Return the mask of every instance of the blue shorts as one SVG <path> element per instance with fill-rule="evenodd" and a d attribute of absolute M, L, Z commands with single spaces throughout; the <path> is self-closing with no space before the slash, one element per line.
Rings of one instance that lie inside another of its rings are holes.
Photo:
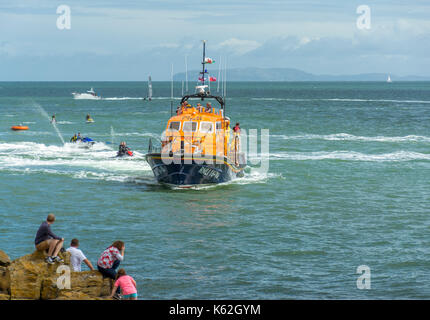
<path fill-rule="evenodd" d="M 124 295 L 123 294 L 122 298 L 127 299 L 133 298 L 137 298 L 138 297 L 137 293 L 132 293 L 134 294 Z"/>

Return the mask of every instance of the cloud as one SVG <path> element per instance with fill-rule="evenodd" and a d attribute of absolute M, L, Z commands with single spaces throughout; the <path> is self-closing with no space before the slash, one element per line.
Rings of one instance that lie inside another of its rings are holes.
<path fill-rule="evenodd" d="M 404 23 L 396 24 L 389 27 L 376 27 L 369 31 L 363 32 L 358 31 L 350 37 L 300 37 L 296 36 L 276 37 L 267 40 L 258 47 L 243 54 L 235 63 L 242 67 L 246 67 L 252 61 L 254 66 L 265 67 L 273 67 L 273 66 L 298 68 L 311 73 L 341 74 L 383 72 L 390 72 L 402 75 L 414 74 L 421 75 L 430 75 L 429 57 L 430 47 L 430 32 L 424 32 L 422 28 L 417 32 L 412 32 Z"/>
<path fill-rule="evenodd" d="M 221 50 L 228 53 L 238 55 L 242 55 L 254 50 L 261 46 L 259 42 L 251 40 L 242 40 L 234 38 L 230 38 L 230 39 L 224 41 L 218 44 L 217 49 Z"/>

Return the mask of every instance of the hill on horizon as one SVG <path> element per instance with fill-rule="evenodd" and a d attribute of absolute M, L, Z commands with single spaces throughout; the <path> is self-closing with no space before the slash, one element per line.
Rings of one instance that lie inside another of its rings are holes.
<path fill-rule="evenodd" d="M 227 69 L 227 80 L 230 81 L 386 81 L 389 74 L 393 82 L 394 81 L 430 81 L 430 77 L 417 76 L 413 75 L 405 76 L 399 76 L 391 74 L 379 73 L 368 73 L 348 75 L 318 75 L 306 72 L 298 69 L 290 68 L 261 68 L 251 67 L 249 68 L 237 68 Z M 188 81 L 197 81 L 200 71 L 192 70 L 188 72 Z M 186 79 L 184 71 L 180 73 L 176 73 L 173 78 L 174 81 L 181 81 Z M 215 78 L 218 74 L 218 70 L 214 70 L 209 74 Z"/>

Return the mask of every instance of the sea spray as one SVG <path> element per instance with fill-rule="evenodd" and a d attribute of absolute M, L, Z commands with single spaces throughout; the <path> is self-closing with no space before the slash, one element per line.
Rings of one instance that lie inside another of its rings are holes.
<path fill-rule="evenodd" d="M 63 146 L 65 143 L 65 142 L 62 136 L 60 131 L 56 125 L 55 121 L 51 121 L 51 123 L 55 130 L 58 136 L 62 142 Z M 42 106 L 36 103 L 35 105 L 38 109 L 41 114 L 46 118 L 48 119 L 46 120 L 51 120 L 49 116 L 43 108 Z"/>
<path fill-rule="evenodd" d="M 115 133 L 113 127 L 113 126 L 110 127 L 111 141 L 112 146 L 114 143 L 114 139 Z"/>

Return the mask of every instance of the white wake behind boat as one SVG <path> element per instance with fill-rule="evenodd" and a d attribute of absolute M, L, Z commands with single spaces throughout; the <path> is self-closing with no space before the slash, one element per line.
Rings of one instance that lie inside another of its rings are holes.
<path fill-rule="evenodd" d="M 100 100 L 101 98 L 101 96 L 97 95 L 92 87 L 91 89 L 87 91 L 84 93 L 79 93 L 73 92 L 72 94 L 75 100 L 76 99 L 83 99 Z"/>

